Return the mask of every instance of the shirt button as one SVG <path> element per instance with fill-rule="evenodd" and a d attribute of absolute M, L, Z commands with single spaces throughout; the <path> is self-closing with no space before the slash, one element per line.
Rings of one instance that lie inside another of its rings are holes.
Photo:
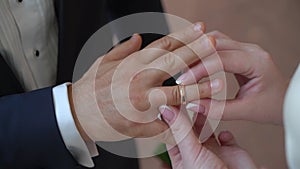
<path fill-rule="evenodd" d="M 34 50 L 33 54 L 35 55 L 33 56 L 39 57 L 40 55 L 40 54 L 39 50 Z"/>

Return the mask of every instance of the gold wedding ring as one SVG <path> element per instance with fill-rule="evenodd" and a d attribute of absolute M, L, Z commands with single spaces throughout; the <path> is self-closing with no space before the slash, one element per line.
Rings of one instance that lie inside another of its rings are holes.
<path fill-rule="evenodd" d="M 181 104 L 186 105 L 187 104 L 186 95 L 185 86 L 183 85 L 178 85 L 180 94 L 180 98 Z"/>

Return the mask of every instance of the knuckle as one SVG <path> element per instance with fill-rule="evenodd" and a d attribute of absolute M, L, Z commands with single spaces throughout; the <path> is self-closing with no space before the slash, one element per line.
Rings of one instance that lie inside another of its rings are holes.
<path fill-rule="evenodd" d="M 176 59 L 174 55 L 170 52 L 168 53 L 167 54 L 163 56 L 163 64 L 167 66 L 171 66 L 170 67 L 174 65 L 175 65 Z"/>
<path fill-rule="evenodd" d="M 163 37 L 161 40 L 160 38 L 159 44 L 160 42 L 160 46 L 162 49 L 169 50 L 169 51 L 173 49 L 172 38 L 168 36 Z"/>
<path fill-rule="evenodd" d="M 200 97 L 204 97 L 208 95 L 209 95 L 210 89 L 210 84 L 206 82 L 206 83 L 199 84 L 198 87 L 199 92 L 200 96 Z"/>
<path fill-rule="evenodd" d="M 173 87 L 172 90 L 172 101 L 174 105 L 179 105 L 181 103 L 181 99 L 180 92 L 178 87 Z"/>

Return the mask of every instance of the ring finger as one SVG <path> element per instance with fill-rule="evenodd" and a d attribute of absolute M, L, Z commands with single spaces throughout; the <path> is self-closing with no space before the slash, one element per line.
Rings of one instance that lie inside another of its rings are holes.
<path fill-rule="evenodd" d="M 165 105 L 163 104 L 172 105 L 179 105 L 183 104 L 182 101 L 182 96 L 186 100 L 184 101 L 189 102 L 203 98 L 207 98 L 221 91 L 223 87 L 223 81 L 219 79 L 213 79 L 215 80 L 204 82 L 199 84 L 195 84 L 184 86 L 184 97 L 181 92 L 179 86 L 158 87 L 151 90 L 149 95 L 151 103 L 157 105 L 155 106 Z"/>

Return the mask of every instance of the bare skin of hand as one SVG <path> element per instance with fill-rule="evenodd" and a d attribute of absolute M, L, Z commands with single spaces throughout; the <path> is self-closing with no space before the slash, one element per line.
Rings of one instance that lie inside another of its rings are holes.
<path fill-rule="evenodd" d="M 278 125 L 282 125 L 282 116 L 283 102 L 289 81 L 281 73 L 274 63 L 270 54 L 257 45 L 235 41 L 231 39 L 226 35 L 217 31 L 208 34 L 216 38 L 216 43 L 217 55 L 214 54 L 203 59 L 202 62 L 196 65 L 179 78 L 182 84 L 190 84 L 194 82 L 194 78 L 198 80 L 218 72 L 223 71 L 234 74 L 240 86 L 239 92 L 234 99 L 225 101 L 225 108 L 223 112 L 218 112 L 210 111 L 209 106 L 212 102 L 215 106 L 222 106 L 224 101 L 220 101 L 209 99 L 205 99 L 198 101 L 193 101 L 188 108 L 193 111 L 203 110 L 202 113 L 211 117 L 220 117 L 220 113 L 223 113 L 223 120 L 248 120 L 263 123 L 269 123 Z"/>
<path fill-rule="evenodd" d="M 157 139 L 164 142 L 169 142 L 169 134 L 164 132 L 168 127 L 165 122 L 156 118 L 159 113 L 158 107 L 165 104 L 176 105 L 180 104 L 179 86 L 163 87 L 163 82 L 183 69 L 199 60 L 208 56 L 215 52 L 215 43 L 214 38 L 209 37 L 204 34 L 205 30 L 203 23 L 197 23 L 179 32 L 173 33 L 152 43 L 144 49 L 140 50 L 142 40 L 139 35 L 135 35 L 129 40 L 121 44 L 105 55 L 99 58 L 82 78 L 71 86 L 73 106 L 73 115 L 78 121 L 77 125 L 84 131 L 86 135 L 94 141 L 116 141 L 134 137 L 148 137 L 157 136 Z M 201 98 L 207 98 L 222 89 L 222 81 L 216 80 L 219 85 L 211 87 L 211 82 L 197 83 L 186 86 L 187 100 L 190 101 Z"/>
<path fill-rule="evenodd" d="M 221 145 L 219 145 L 216 139 L 218 138 L 211 137 L 203 144 L 200 142 L 198 138 L 203 127 L 204 123 L 206 119 L 203 115 L 199 114 L 196 117 L 194 126 L 192 129 L 192 122 L 187 118 L 187 114 L 183 111 L 180 112 L 176 107 L 168 107 L 164 106 L 160 108 L 163 117 L 170 127 L 177 144 L 177 146 L 173 146 L 167 145 L 168 151 L 172 164 L 173 169 L 246 169 L 255 169 L 257 168 L 253 161 L 247 152 L 238 146 L 233 136 L 230 132 L 220 132 L 218 139 Z"/>

